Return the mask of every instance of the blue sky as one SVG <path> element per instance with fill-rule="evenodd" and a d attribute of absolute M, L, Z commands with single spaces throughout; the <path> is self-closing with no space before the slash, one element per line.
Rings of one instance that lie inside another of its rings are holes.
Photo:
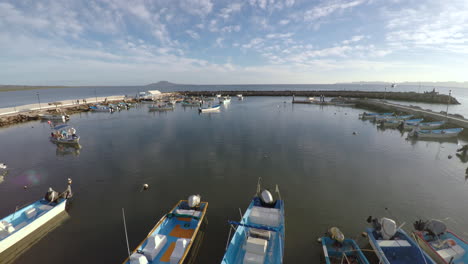
<path fill-rule="evenodd" d="M 65 85 L 134 85 L 166 80 L 178 83 L 209 84 L 312 83 L 327 83 L 361 81 L 466 81 L 468 74 L 468 0 L 439 1 L 385 0 L 256 0 L 234 1 L 196 0 L 60 0 L 22 0 L 0 1 L 0 84 Z"/>

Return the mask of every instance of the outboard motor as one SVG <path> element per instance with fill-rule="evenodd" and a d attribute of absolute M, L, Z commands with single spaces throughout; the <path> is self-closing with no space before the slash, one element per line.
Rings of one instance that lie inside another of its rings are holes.
<path fill-rule="evenodd" d="M 46 193 L 44 198 L 49 202 L 55 202 L 57 201 L 59 197 L 59 193 L 55 191 L 50 187 L 49 188 L 47 193 Z"/>
<path fill-rule="evenodd" d="M 263 206 L 268 207 L 274 207 L 274 206 L 276 202 L 273 197 L 269 190 L 263 190 L 260 195 L 260 199 Z"/>
<path fill-rule="evenodd" d="M 336 227 L 331 227 L 328 232 L 331 238 L 336 241 L 340 243 L 340 244 L 343 243 L 343 242 L 345 238 L 344 234 Z"/>
<path fill-rule="evenodd" d="M 433 220 L 429 220 L 425 225 L 425 231 L 426 231 L 432 236 L 438 236 L 446 232 L 447 230 L 446 224 L 439 220 L 431 219 Z"/>
<path fill-rule="evenodd" d="M 199 207 L 201 200 L 201 196 L 199 195 L 191 195 L 188 199 L 188 206 L 191 208 Z"/>
<path fill-rule="evenodd" d="M 371 223 L 373 228 L 381 235 L 384 240 L 388 240 L 390 239 L 396 234 L 397 230 L 397 226 L 395 221 L 391 219 L 387 218 L 381 218 L 380 221 L 376 218 L 372 218 L 370 215 L 367 220 L 368 223 Z"/>

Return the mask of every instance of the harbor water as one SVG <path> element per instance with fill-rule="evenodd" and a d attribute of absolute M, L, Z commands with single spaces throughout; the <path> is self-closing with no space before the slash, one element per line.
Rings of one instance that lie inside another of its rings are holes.
<path fill-rule="evenodd" d="M 272 189 L 278 184 L 286 209 L 286 238 L 284 263 L 320 263 L 321 248 L 316 241 L 330 226 L 338 226 L 348 237 L 356 238 L 361 245 L 367 245 L 360 234 L 367 227 L 366 218 L 370 215 L 378 217 L 387 216 L 407 225 L 402 228 L 411 232 L 414 220 L 434 218 L 445 219 L 448 227 L 464 238 L 468 237 L 468 216 L 465 202 L 468 198 L 468 184 L 465 177 L 468 160 L 455 156 L 456 149 L 467 141 L 412 141 L 406 139 L 407 134 L 395 129 L 380 130 L 373 123 L 357 119 L 361 109 L 313 105 L 291 104 L 291 97 L 248 97 L 241 101 L 233 98 L 231 103 L 223 106 L 219 113 L 199 114 L 196 108 L 177 106 L 173 112 L 149 112 L 147 104 L 116 113 L 84 113 L 72 115 L 69 124 L 76 128 L 81 138 L 81 149 L 58 147 L 49 141 L 50 128 L 46 122 L 29 122 L 0 129 L 0 161 L 9 165 L 10 170 L 0 185 L 0 218 L 13 212 L 15 208 L 43 197 L 49 186 L 59 191 L 65 190 L 67 178 L 72 178 L 74 194 L 66 220 L 16 259 L 16 263 L 121 263 L 127 255 L 122 213 L 125 208 L 128 237 L 131 249 L 137 246 L 159 219 L 179 201 L 193 194 L 200 194 L 203 200 L 209 202 L 206 231 L 195 263 L 221 263 L 229 233 L 228 220 L 240 220 L 239 208 L 244 212 L 256 190 L 256 184 L 259 177 L 263 178 L 263 186 Z M 147 191 L 141 191 L 144 183 L 150 186 Z"/>

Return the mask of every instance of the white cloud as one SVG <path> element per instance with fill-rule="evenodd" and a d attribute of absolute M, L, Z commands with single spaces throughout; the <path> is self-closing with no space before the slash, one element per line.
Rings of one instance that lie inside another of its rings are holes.
<path fill-rule="evenodd" d="M 267 33 L 266 38 L 271 39 L 276 39 L 289 38 L 294 35 L 292 34 L 294 33 L 283 33 L 285 34 L 277 33 L 270 33 L 272 34 L 268 34 Z"/>
<path fill-rule="evenodd" d="M 202 17 L 207 15 L 212 12 L 213 4 L 210 0 L 181 0 L 180 7 L 188 13 L 195 15 L 202 16 Z"/>
<path fill-rule="evenodd" d="M 249 43 L 242 45 L 243 48 L 250 49 L 256 47 L 258 47 L 265 41 L 261 38 L 256 38 L 252 39 Z"/>
<path fill-rule="evenodd" d="M 281 25 L 286 25 L 290 23 L 290 20 L 284 19 L 282 20 L 280 20 L 279 23 Z"/>
<path fill-rule="evenodd" d="M 242 8 L 242 3 L 231 3 L 225 8 L 221 9 L 219 16 L 223 18 L 225 20 L 229 19 L 229 17 L 233 14 L 237 12 L 240 12 Z"/>
<path fill-rule="evenodd" d="M 233 25 L 229 26 L 226 26 L 220 29 L 221 32 L 231 33 L 232 32 L 239 32 L 241 30 L 241 26 L 239 25 Z"/>
<path fill-rule="evenodd" d="M 342 41 L 342 43 L 346 45 L 351 43 L 358 42 L 365 38 L 365 36 L 363 35 L 356 35 L 354 36 L 350 39 Z"/>
<path fill-rule="evenodd" d="M 220 37 L 218 37 L 215 42 L 216 42 L 215 46 L 217 47 L 221 47 L 219 48 L 223 47 L 222 41 L 223 43 L 224 38 Z"/>
<path fill-rule="evenodd" d="M 194 39 L 200 39 L 200 35 L 196 32 L 192 30 L 186 30 L 185 32 L 191 37 Z"/>
<path fill-rule="evenodd" d="M 304 21 L 314 21 L 324 17 L 326 17 L 336 12 L 343 11 L 363 4 L 368 0 L 360 0 L 346 1 L 340 0 L 338 1 L 326 1 L 308 10 L 303 13 L 303 17 Z"/>

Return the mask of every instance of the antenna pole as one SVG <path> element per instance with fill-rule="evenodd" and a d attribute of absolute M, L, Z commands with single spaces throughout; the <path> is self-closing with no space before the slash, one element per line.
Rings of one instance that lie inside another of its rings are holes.
<path fill-rule="evenodd" d="M 130 251 L 128 239 L 126 224 L 125 215 L 124 208 L 122 208 L 123 219 L 125 234 L 127 246 L 128 254 L 128 255 L 130 259 Z"/>

